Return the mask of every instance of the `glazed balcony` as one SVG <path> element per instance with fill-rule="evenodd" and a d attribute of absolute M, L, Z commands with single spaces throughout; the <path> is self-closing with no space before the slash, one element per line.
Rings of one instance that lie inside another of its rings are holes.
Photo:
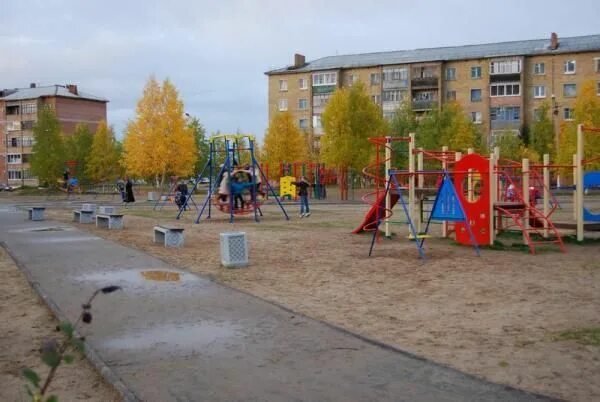
<path fill-rule="evenodd" d="M 411 78 L 411 85 L 413 89 L 430 89 L 434 88 L 437 89 L 438 87 L 438 81 L 439 81 L 437 77 L 419 77 L 415 78 Z"/>

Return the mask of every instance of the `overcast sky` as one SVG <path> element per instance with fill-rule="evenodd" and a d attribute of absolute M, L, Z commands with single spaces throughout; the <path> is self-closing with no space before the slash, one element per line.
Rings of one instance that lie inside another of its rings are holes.
<path fill-rule="evenodd" d="M 441 0 L 381 1 L 355 0 L 338 1 L 298 0 L 292 1 L 224 0 L 202 1 L 62 0 L 18 1 L 0 0 L 0 88 L 27 87 L 32 81 L 42 85 L 74 83 L 82 90 L 109 99 L 108 118 L 121 139 L 127 120 L 134 118 L 136 103 L 149 76 L 153 74 L 160 80 L 169 77 L 178 88 L 187 112 L 199 118 L 209 131 L 233 132 L 239 130 L 262 137 L 267 124 L 267 80 L 265 71 L 292 63 L 294 52 L 302 53 L 310 60 L 330 55 L 542 38 L 547 38 L 553 30 L 561 37 L 600 33 L 600 0 L 543 1 L 533 0 L 459 1 Z"/>

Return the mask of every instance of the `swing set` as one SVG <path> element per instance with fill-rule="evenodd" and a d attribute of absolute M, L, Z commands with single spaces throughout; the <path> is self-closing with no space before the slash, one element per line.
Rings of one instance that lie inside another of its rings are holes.
<path fill-rule="evenodd" d="M 201 177 L 209 177 L 207 193 L 194 223 L 199 223 L 202 217 L 206 219 L 211 219 L 213 205 L 222 212 L 230 214 L 230 223 L 233 223 L 235 216 L 253 214 L 257 223 L 263 215 L 261 205 L 264 200 L 259 196 L 261 186 L 266 189 L 266 193 L 271 194 L 281 210 L 286 220 L 290 220 L 286 211 L 264 173 L 259 162 L 255 159 L 254 146 L 255 140 L 253 136 L 244 134 L 224 134 L 211 136 L 209 146 L 209 157 L 189 194 L 194 194 Z M 238 169 L 242 155 L 249 161 L 249 170 Z M 247 182 L 239 182 L 235 176 L 242 171 L 250 176 Z M 179 219 L 185 210 L 189 200 L 189 196 L 179 209 L 176 219 Z M 223 180 L 226 180 L 228 194 L 218 194 Z M 234 197 L 243 202 L 241 207 L 236 208 Z M 227 200 L 215 199 L 216 195 L 223 196 L 227 195 Z M 249 201 L 243 198 L 250 195 Z"/>

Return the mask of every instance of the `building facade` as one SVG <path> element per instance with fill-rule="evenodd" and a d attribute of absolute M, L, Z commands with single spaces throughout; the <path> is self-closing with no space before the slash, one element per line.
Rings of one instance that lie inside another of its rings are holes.
<path fill-rule="evenodd" d="M 86 124 L 93 133 L 100 122 L 107 119 L 107 100 L 96 96 L 80 92 L 76 85 L 54 85 L 41 87 L 31 84 L 29 88 L 0 90 L 0 136 L 2 140 L 2 146 L 0 150 L 0 182 L 7 183 L 12 186 L 37 185 L 37 179 L 32 176 L 30 169 L 30 160 L 35 139 L 33 133 L 33 128 L 37 120 L 37 111 L 43 107 L 51 107 L 55 112 L 59 121 L 63 135 L 72 135 L 75 131 L 75 127 L 79 124 Z"/>
<path fill-rule="evenodd" d="M 517 134 L 533 122 L 542 103 L 549 102 L 557 133 L 560 121 L 572 119 L 575 98 L 583 82 L 593 79 L 600 97 L 600 34 L 559 39 L 554 32 L 549 39 L 533 40 L 487 44 L 327 57 L 307 62 L 304 56 L 297 54 L 292 66 L 266 72 L 268 79 L 268 99 L 269 121 L 277 112 L 288 111 L 292 113 L 301 129 L 312 132 L 317 139 L 322 134 L 321 115 L 330 97 L 336 88 L 348 86 L 359 80 L 365 84 L 372 100 L 380 106 L 384 117 L 390 119 L 403 102 L 409 102 L 416 113 L 424 113 L 451 101 L 457 101 L 475 124 L 479 125 L 488 143 L 492 144 L 498 134 L 512 133 Z"/>

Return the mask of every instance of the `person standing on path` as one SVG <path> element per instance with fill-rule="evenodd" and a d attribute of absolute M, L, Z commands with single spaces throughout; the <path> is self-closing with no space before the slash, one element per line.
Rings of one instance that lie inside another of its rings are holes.
<path fill-rule="evenodd" d="M 292 182 L 292 184 L 296 186 L 298 190 L 298 194 L 300 197 L 300 216 L 301 218 L 310 216 L 310 212 L 308 198 L 308 188 L 310 187 L 310 183 L 308 181 L 305 176 L 301 176 L 299 181 Z"/>
<path fill-rule="evenodd" d="M 128 203 L 132 203 L 135 202 L 135 199 L 133 191 L 133 183 L 129 177 L 125 177 L 125 198 L 124 202 L 128 204 Z"/>

